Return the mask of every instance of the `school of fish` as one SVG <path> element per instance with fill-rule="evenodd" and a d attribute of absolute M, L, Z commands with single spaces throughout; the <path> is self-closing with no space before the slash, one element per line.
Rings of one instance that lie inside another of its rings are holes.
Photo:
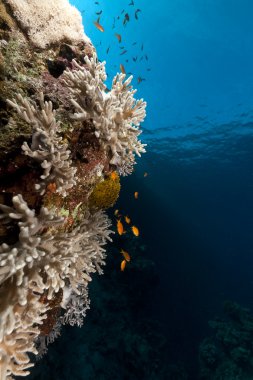
<path fill-rule="evenodd" d="M 113 17 L 112 30 L 116 29 L 117 31 L 119 21 L 124 28 L 133 22 L 137 22 L 142 11 L 141 9 L 136 7 L 134 0 L 131 0 L 128 5 L 129 9 L 122 9 L 119 15 Z M 132 44 L 132 46 L 140 47 L 139 54 L 132 56 L 132 61 L 136 63 L 143 61 L 149 61 L 148 55 L 144 51 L 144 44 L 134 41 Z M 100 10 L 94 13 L 97 17 L 96 21 L 93 21 L 95 27 L 101 32 L 105 32 L 105 29 L 100 21 L 103 16 L 103 10 Z M 115 36 L 120 46 L 119 47 L 120 51 L 118 56 L 124 56 L 128 53 L 128 49 L 121 45 L 123 39 L 121 33 L 114 32 L 114 36 Z M 122 73 L 132 75 L 132 72 L 127 72 L 125 68 L 125 64 L 121 62 L 119 68 Z M 137 84 L 140 84 L 147 79 L 141 75 L 136 76 L 137 80 Z M 106 49 L 106 54 L 109 54 L 111 46 L 109 45 Z M 99 0 L 94 2 L 95 6 L 100 6 Z M 124 62 L 128 63 L 131 57 L 126 57 Z M 146 67 L 146 71 L 151 71 L 151 67 Z M 99 44 L 101 46 L 101 40 Z M 139 63 L 137 67 L 139 68 Z M 80 12 L 83 13 L 84 11 Z"/>
<path fill-rule="evenodd" d="M 117 231 L 120 236 L 127 233 L 127 230 L 124 228 L 126 227 L 131 224 L 131 220 L 129 216 L 125 215 L 123 219 L 127 225 L 124 227 L 124 226 L 121 220 L 122 215 L 120 214 L 119 213 L 119 209 L 115 209 L 117 210 L 114 210 L 114 215 L 117 219 L 116 228 L 117 226 Z M 131 258 L 128 252 L 123 249 L 120 251 L 123 256 L 123 258 L 120 265 L 120 268 L 122 272 L 124 271 L 128 262 L 130 262 Z M 137 237 L 141 234 L 138 227 L 134 225 L 131 225 L 130 228 L 131 231 L 134 236 Z M 137 192 L 134 192 L 134 199 L 138 199 L 139 195 L 139 192 L 135 191 Z M 144 172 L 143 176 L 144 178 L 148 176 L 148 172 Z M 112 171 L 111 176 L 112 178 L 114 171 L 113 173 Z"/>

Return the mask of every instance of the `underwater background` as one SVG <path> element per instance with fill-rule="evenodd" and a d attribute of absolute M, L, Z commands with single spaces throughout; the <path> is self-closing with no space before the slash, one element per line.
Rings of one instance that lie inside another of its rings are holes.
<path fill-rule="evenodd" d="M 115 235 L 114 242 L 108 246 L 108 260 L 104 275 L 95 277 L 90 287 L 91 308 L 82 328 L 64 328 L 61 337 L 49 347 L 48 355 L 41 359 L 28 378 L 35 379 L 135 380 L 140 379 L 193 380 L 197 379 L 244 380 L 253 379 L 253 236 L 253 23 L 253 3 L 249 0 L 160 0 L 156 1 L 132 0 L 108 0 L 91 1 L 71 0 L 82 13 L 86 32 L 96 48 L 100 59 L 107 61 L 108 85 L 122 64 L 127 72 L 134 75 L 133 85 L 138 89 L 137 98 L 143 97 L 148 103 L 147 117 L 143 125 L 142 142 L 147 143 L 147 151 L 138 162 L 134 173 L 123 180 L 120 198 L 110 216 L 116 226 L 115 209 L 131 218 L 140 231 L 138 239 L 128 231 L 123 237 Z M 124 272 L 120 272 L 121 248 L 131 253 L 131 261 Z M 93 23 L 99 16 L 105 30 L 102 34 Z M 118 42 L 115 33 L 121 34 L 122 42 Z M 133 197 L 136 191 L 140 194 L 137 200 Z"/>

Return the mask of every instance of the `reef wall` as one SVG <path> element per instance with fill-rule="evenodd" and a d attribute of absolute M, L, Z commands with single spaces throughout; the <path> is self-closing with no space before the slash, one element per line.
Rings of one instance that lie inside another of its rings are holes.
<path fill-rule="evenodd" d="M 130 78 L 126 79 L 124 74 L 116 74 L 110 89 L 105 84 L 106 77 L 105 63 L 98 60 L 94 46 L 84 32 L 80 13 L 65 0 L 50 2 L 11 0 L 0 0 L 0 113 L 0 336 L 0 380 L 11 379 L 15 376 L 27 376 L 34 356 L 46 352 L 46 344 L 57 337 L 61 324 L 82 325 L 89 303 L 88 286 L 94 272 L 102 273 L 106 255 L 105 245 L 112 235 L 111 224 L 104 210 L 114 204 L 120 192 L 120 176 L 131 174 L 135 163 L 135 156 L 145 152 L 145 147 L 138 138 L 141 132 L 139 126 L 145 117 L 146 102 L 135 99 Z"/>

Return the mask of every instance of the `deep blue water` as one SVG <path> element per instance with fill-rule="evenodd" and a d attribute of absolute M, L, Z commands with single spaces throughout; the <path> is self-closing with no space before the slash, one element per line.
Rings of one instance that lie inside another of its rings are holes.
<path fill-rule="evenodd" d="M 156 280 L 143 279 L 150 291 L 145 292 L 143 308 L 147 317 L 159 324 L 159 331 L 167 340 L 170 363 L 183 362 L 191 380 L 197 379 L 198 367 L 198 347 L 202 339 L 210 334 L 208 321 L 221 313 L 223 301 L 234 301 L 253 310 L 253 216 L 253 26 L 252 22 L 253 2 L 248 0 L 169 0 L 147 1 L 135 0 L 135 7 L 129 6 L 130 0 L 100 0 L 98 5 L 77 0 L 71 0 L 72 4 L 84 11 L 85 30 L 97 49 L 99 58 L 106 61 L 110 81 L 122 62 L 127 70 L 135 75 L 134 86 L 138 88 L 138 97 L 143 97 L 148 101 L 147 118 L 143 125 L 143 141 L 148 144 L 147 153 L 139 160 L 133 175 L 123 180 L 121 197 L 117 205 L 123 212 L 129 214 L 141 231 L 141 244 L 145 246 L 144 252 L 137 246 L 135 256 L 141 260 L 142 256 L 155 263 Z M 124 28 L 122 24 L 123 14 L 112 29 L 113 17 L 117 17 L 123 9 L 130 14 L 130 21 Z M 94 13 L 103 10 L 100 22 L 105 28 L 105 33 L 99 32 L 92 23 L 97 17 Z M 128 50 L 122 57 L 114 32 L 122 34 L 122 45 Z M 132 311 L 132 318 L 143 318 L 135 304 Z M 139 20 L 135 20 L 133 11 L 140 7 Z M 139 76 L 146 78 L 139 85 L 135 79 Z M 134 191 L 139 191 L 139 199 L 135 200 L 133 196 Z M 135 282 L 129 284 L 123 285 L 135 289 Z M 147 53 L 148 59 L 139 59 Z M 131 59 L 138 55 L 137 63 Z M 144 172 L 148 173 L 147 178 L 142 177 Z M 121 315 L 116 309 L 114 316 Z M 86 324 L 90 323 L 88 314 Z M 86 365 L 83 361 L 83 372 Z"/>

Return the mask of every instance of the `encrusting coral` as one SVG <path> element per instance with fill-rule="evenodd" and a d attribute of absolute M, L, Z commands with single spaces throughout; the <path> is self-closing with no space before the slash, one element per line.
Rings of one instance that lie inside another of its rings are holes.
<path fill-rule="evenodd" d="M 56 191 L 65 196 L 67 190 L 74 186 L 76 183 L 74 179 L 76 171 L 76 169 L 71 166 L 70 152 L 67 148 L 67 144 L 64 144 L 61 137 L 57 136 L 59 129 L 60 123 L 56 121 L 55 116 L 56 113 L 52 106 L 52 102 L 44 101 L 44 97 L 43 93 L 40 93 L 40 109 L 34 104 L 23 98 L 21 94 L 17 94 L 17 100 L 12 101 L 7 99 L 8 104 L 14 108 L 22 119 L 33 127 L 32 143 L 30 148 L 26 142 L 23 143 L 22 148 L 25 154 L 33 158 L 41 163 L 41 167 L 45 170 L 41 176 L 42 181 L 40 184 L 36 184 L 35 188 L 43 194 L 47 185 L 50 183 L 55 183 L 56 187 Z"/>
<path fill-rule="evenodd" d="M 105 81 L 105 63 L 100 63 L 88 38 L 84 35 L 82 25 L 70 25 L 66 15 L 70 12 L 70 21 L 77 11 L 67 7 L 65 15 L 59 13 L 68 0 L 57 0 L 52 8 L 35 0 L 30 0 L 25 4 L 18 0 L 0 0 L 0 5 L 13 22 L 9 22 L 7 30 L 2 31 L 0 26 L 0 38 L 5 38 L 3 54 L 4 62 L 1 82 L 2 126 L 3 132 L 0 137 L 1 153 L 4 161 L 0 166 L 0 370 L 0 380 L 11 380 L 15 376 L 27 376 L 32 365 L 30 353 L 42 355 L 47 349 L 46 345 L 59 336 L 61 324 L 82 326 L 89 305 L 88 286 L 94 272 L 102 273 L 106 255 L 105 245 L 111 238 L 110 221 L 105 212 L 118 198 L 120 187 L 119 175 L 131 174 L 136 156 L 145 151 L 145 145 L 137 139 L 140 133 L 139 124 L 144 119 L 146 103 L 142 100 L 135 100 L 130 78 L 126 79 L 123 74 L 117 74 L 113 81 L 111 91 L 106 92 Z M 51 37 L 49 27 L 43 23 L 48 17 L 55 28 L 60 17 L 60 31 L 67 25 L 67 31 Z M 49 13 L 39 21 L 39 9 Z M 27 19 L 27 6 L 31 11 L 31 20 Z M 15 54 L 15 58 L 7 65 L 10 54 Z M 10 136 L 14 137 L 11 144 L 6 142 Z M 30 45 L 38 47 L 36 51 L 30 50 Z M 20 54 L 20 62 L 15 63 Z"/>

